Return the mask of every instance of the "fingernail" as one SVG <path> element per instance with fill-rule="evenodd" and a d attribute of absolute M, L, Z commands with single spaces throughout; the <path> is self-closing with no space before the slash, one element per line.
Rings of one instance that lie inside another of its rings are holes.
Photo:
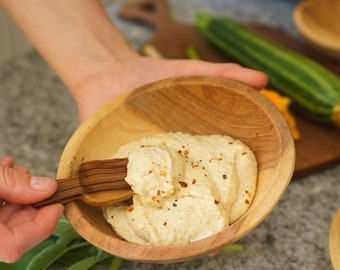
<path fill-rule="evenodd" d="M 30 180 L 30 184 L 32 188 L 37 190 L 44 191 L 49 191 L 55 184 L 56 183 L 54 179 L 48 178 L 46 177 L 42 177 L 32 176 Z"/>

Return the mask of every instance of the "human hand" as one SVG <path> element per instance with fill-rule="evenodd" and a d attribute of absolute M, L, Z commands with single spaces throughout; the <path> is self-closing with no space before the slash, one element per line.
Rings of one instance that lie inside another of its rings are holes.
<path fill-rule="evenodd" d="M 48 178 L 31 176 L 26 168 L 23 167 L 13 168 L 14 164 L 13 159 L 9 157 L 0 158 L 0 236 L 1 240 L 0 251 L 0 262 L 12 263 L 19 259 L 24 253 L 50 236 L 63 212 L 63 205 L 57 204 L 47 206 L 38 210 L 29 205 L 30 204 L 41 200 L 50 196 L 56 191 L 57 185 L 53 179 Z"/>
<path fill-rule="evenodd" d="M 267 78 L 264 73 L 243 67 L 237 64 L 231 63 L 212 63 L 195 60 L 179 60 L 159 59 L 149 58 L 132 53 L 122 61 L 118 67 L 116 62 L 110 63 L 111 62 L 103 63 L 103 68 L 94 75 L 86 77 L 81 83 L 77 84 L 75 89 L 71 89 L 75 96 L 77 102 L 80 118 L 82 122 L 96 110 L 103 105 L 120 94 L 138 87 L 158 80 L 176 76 L 205 75 L 205 76 L 222 77 L 239 81 L 258 89 L 264 88 L 267 83 Z"/>
<path fill-rule="evenodd" d="M 203 75 L 217 77 L 224 77 L 245 83 L 258 89 L 264 87 L 267 82 L 267 78 L 263 73 L 242 67 L 236 64 L 226 63 L 212 63 L 196 60 L 181 60 L 157 59 L 140 56 L 133 50 L 124 36 L 113 23 L 106 12 L 100 1 L 87 0 L 59 1 L 51 1 L 37 0 L 33 3 L 29 1 L 0 0 L 0 3 L 16 22 L 32 43 L 64 82 L 76 100 L 79 112 L 80 122 L 84 120 L 100 107 L 117 96 L 142 85 L 166 78 L 178 76 Z M 38 12 L 40 16 L 33 16 Z"/>

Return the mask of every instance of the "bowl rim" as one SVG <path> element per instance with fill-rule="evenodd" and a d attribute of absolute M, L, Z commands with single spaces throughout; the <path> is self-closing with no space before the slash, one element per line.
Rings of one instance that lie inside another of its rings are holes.
<path fill-rule="evenodd" d="M 305 11 L 310 7 L 320 5 L 322 5 L 322 1 L 318 0 L 314 0 L 312 1 L 303 1 L 296 6 L 293 11 L 293 20 L 296 26 L 300 33 L 311 45 L 329 55 L 336 58 L 340 59 L 340 43 L 332 42 L 328 39 L 320 38 L 320 31 L 312 31 L 307 27 L 306 22 L 305 23 L 308 12 Z M 336 37 L 336 34 L 326 30 L 325 28 L 323 32 L 327 34 L 325 35 L 330 35 Z M 320 28 L 322 26 L 318 25 Z"/>
<path fill-rule="evenodd" d="M 282 153 L 282 158 L 277 169 L 277 174 L 283 174 L 280 184 L 277 188 L 275 200 L 268 201 L 265 213 L 261 216 L 254 215 L 252 211 L 247 211 L 242 217 L 232 224 L 225 230 L 209 237 L 189 243 L 166 246 L 151 246 L 141 245 L 117 239 L 114 245 L 115 251 L 112 253 L 112 247 L 98 245 L 98 243 L 107 237 L 106 233 L 101 231 L 97 231 L 95 236 L 90 236 L 85 233 L 88 228 L 96 228 L 92 221 L 81 215 L 81 210 L 85 203 L 79 201 L 68 203 L 65 208 L 65 214 L 67 218 L 79 234 L 92 244 L 114 255 L 132 261 L 155 263 L 161 263 L 178 262 L 196 258 L 206 255 L 234 242 L 238 240 L 248 233 L 260 224 L 276 205 L 285 191 L 293 174 L 295 162 L 295 148 L 293 138 L 287 134 L 288 125 L 281 114 L 272 103 L 257 91 L 250 87 L 238 82 L 223 78 L 213 78 L 205 76 L 184 76 L 186 77 L 164 79 L 132 90 L 116 98 L 96 111 L 91 117 L 84 121 L 71 137 L 69 141 L 66 145 L 61 157 L 58 170 L 57 177 L 66 177 L 69 175 L 62 175 L 68 165 L 65 156 L 73 157 L 72 152 L 70 149 L 70 145 L 79 147 L 86 135 L 104 115 L 105 109 L 110 108 L 110 111 L 115 110 L 125 98 L 142 88 L 149 88 L 161 82 L 171 82 L 194 83 L 209 80 L 219 85 L 224 82 L 229 81 L 242 86 L 247 95 L 251 95 L 258 104 L 262 103 L 261 108 L 265 111 L 270 111 L 271 115 L 268 115 L 268 120 L 279 119 L 279 123 L 273 124 L 280 139 L 280 143 L 285 140 L 286 144 L 285 149 L 281 149 Z M 226 230 L 234 232 L 232 239 L 226 234 Z M 246 228 L 241 232 L 238 228 Z M 250 207 L 260 207 L 258 204 Z M 132 251 L 128 255 L 126 250 Z M 124 247 L 121 246 L 124 241 Z"/>

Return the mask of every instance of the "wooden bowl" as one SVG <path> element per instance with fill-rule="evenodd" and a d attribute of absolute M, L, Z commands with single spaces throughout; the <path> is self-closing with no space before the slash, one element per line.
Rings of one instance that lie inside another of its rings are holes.
<path fill-rule="evenodd" d="M 303 37 L 316 48 L 328 55 L 336 59 L 340 59 L 340 25 L 339 21 L 340 13 L 340 0 L 305 0 L 296 6 L 293 12 L 293 16 L 294 22 Z"/>
<path fill-rule="evenodd" d="M 107 252 L 128 260 L 153 263 L 163 263 L 183 261 L 206 255 L 236 241 L 256 227 L 276 205 L 290 181 L 294 169 L 295 157 L 294 143 L 288 126 L 279 112 L 268 100 L 255 90 L 243 84 L 222 78 L 200 77 L 178 77 L 164 80 L 141 87 L 119 97 L 100 109 L 79 127 L 66 146 L 61 158 L 58 171 L 58 179 L 70 176 L 80 163 L 88 160 L 109 158 L 123 144 L 152 134 L 181 131 L 193 134 L 227 134 L 244 142 L 253 150 L 257 158 L 259 168 L 257 192 L 253 202 L 247 213 L 225 230 L 208 238 L 186 244 L 167 246 L 150 246 L 131 243 L 120 239 L 103 217 L 101 209 L 90 206 L 80 201 L 73 202 L 66 205 L 65 213 L 72 226 L 89 242 Z"/>

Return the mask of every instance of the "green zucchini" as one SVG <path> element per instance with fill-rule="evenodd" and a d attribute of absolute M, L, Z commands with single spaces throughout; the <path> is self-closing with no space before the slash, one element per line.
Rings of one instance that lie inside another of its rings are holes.
<path fill-rule="evenodd" d="M 262 71 L 267 74 L 270 87 L 289 97 L 300 111 L 308 118 L 319 123 L 340 127 L 340 78 L 332 72 L 316 62 L 300 54 L 288 49 L 282 47 L 260 36 L 238 23 L 226 18 L 217 17 L 213 15 L 199 13 L 196 17 L 195 25 L 209 41 L 227 55 L 228 57 L 242 65 L 250 68 Z"/>

